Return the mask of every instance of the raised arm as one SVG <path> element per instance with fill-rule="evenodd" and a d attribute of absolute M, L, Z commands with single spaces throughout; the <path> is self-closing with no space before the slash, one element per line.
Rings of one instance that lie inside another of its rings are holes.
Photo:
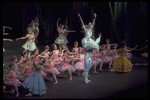
<path fill-rule="evenodd" d="M 82 19 L 80 14 L 78 12 L 78 15 L 81 21 L 82 25 L 82 26 L 86 26 L 85 25 Z"/>
<path fill-rule="evenodd" d="M 57 30 L 59 28 L 58 24 L 60 19 L 60 17 L 57 21 Z"/>
<path fill-rule="evenodd" d="M 95 23 L 96 18 L 97 16 L 95 12 L 94 14 L 94 18 L 92 24 L 92 29 Z"/>

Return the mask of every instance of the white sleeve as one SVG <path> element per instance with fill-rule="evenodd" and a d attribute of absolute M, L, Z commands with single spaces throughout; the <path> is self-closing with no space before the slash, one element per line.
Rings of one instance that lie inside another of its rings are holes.
<path fill-rule="evenodd" d="M 97 38 L 95 42 L 96 42 L 98 45 L 101 39 L 100 37 L 98 38 Z"/>

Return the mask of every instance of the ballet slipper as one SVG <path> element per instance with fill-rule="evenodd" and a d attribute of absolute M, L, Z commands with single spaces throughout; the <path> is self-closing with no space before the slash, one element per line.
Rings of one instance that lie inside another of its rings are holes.
<path fill-rule="evenodd" d="M 98 72 L 94 72 L 94 74 L 100 74 Z"/>
<path fill-rule="evenodd" d="M 103 69 L 98 69 L 101 71 L 103 71 Z"/>
<path fill-rule="evenodd" d="M 58 82 L 57 81 L 53 84 L 57 84 Z"/>
<path fill-rule="evenodd" d="M 72 80 L 72 77 L 69 79 Z"/>
<path fill-rule="evenodd" d="M 32 94 L 30 93 L 25 95 L 26 96 L 30 96 L 31 98 Z"/>

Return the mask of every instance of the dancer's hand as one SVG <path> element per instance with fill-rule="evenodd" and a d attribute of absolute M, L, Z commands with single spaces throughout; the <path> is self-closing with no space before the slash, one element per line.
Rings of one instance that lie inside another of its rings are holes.
<path fill-rule="evenodd" d="M 97 17 L 96 13 L 94 13 L 94 17 Z"/>
<path fill-rule="evenodd" d="M 19 39 L 16 39 L 17 42 Z"/>
<path fill-rule="evenodd" d="M 76 14 L 80 17 L 81 17 L 80 13 Z"/>
<path fill-rule="evenodd" d="M 102 36 L 101 31 L 100 34 L 98 34 L 100 38 Z"/>
<path fill-rule="evenodd" d="M 62 18 L 57 19 L 60 20 Z"/>

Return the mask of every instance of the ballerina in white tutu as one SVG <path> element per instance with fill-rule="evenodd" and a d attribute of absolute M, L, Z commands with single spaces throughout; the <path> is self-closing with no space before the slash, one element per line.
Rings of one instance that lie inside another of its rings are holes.
<path fill-rule="evenodd" d="M 26 52 L 28 50 L 29 51 L 28 56 L 29 58 L 31 54 L 31 51 L 33 51 L 37 48 L 35 44 L 35 36 L 33 32 L 33 29 L 30 27 L 27 28 L 28 33 L 25 37 L 21 37 L 16 39 L 17 42 L 19 39 L 24 39 L 28 38 L 26 43 L 23 45 L 22 46 L 25 50 Z"/>

